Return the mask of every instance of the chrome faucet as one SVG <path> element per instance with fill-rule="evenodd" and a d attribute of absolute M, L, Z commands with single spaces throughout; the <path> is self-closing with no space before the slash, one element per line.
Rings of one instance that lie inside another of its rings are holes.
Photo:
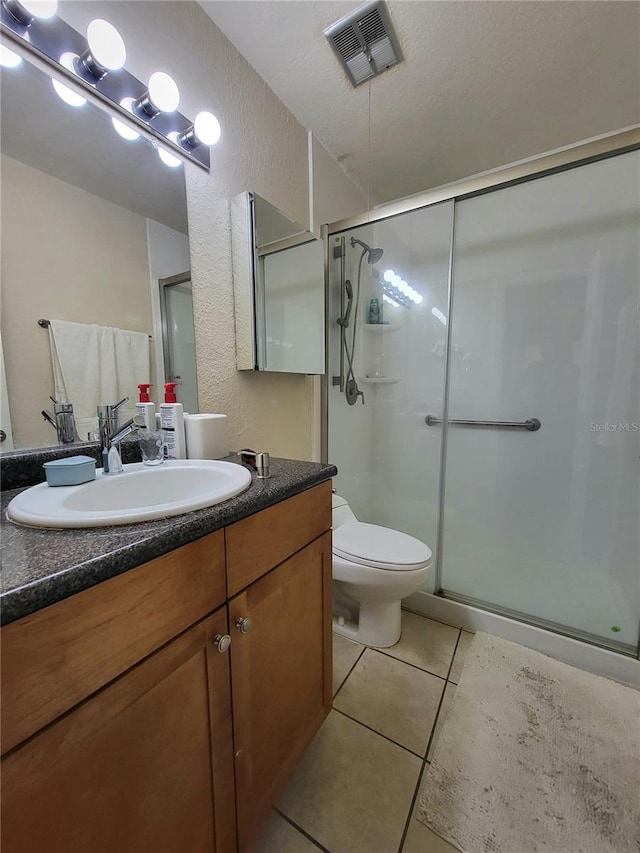
<path fill-rule="evenodd" d="M 42 410 L 41 414 L 45 420 L 55 428 L 57 433 L 58 442 L 62 444 L 69 444 L 78 441 L 74 416 L 73 407 L 72 403 L 60 403 L 52 397 L 50 398 L 54 404 L 54 416 L 47 410 Z"/>
<path fill-rule="evenodd" d="M 108 450 L 111 445 L 112 436 L 116 434 L 120 427 L 119 420 L 119 408 L 130 399 L 126 396 L 116 404 L 108 405 L 99 405 L 97 408 L 97 413 L 100 439 L 102 450 Z"/>
<path fill-rule="evenodd" d="M 103 447 L 103 451 L 107 449 L 107 455 L 103 457 L 103 472 L 106 474 L 119 474 L 124 472 L 119 445 L 122 440 L 131 433 L 145 427 L 144 417 L 140 415 L 136 415 L 123 424 L 118 431 L 110 436 L 108 449 Z M 104 466 L 104 461 L 106 457 L 106 469 Z"/>
<path fill-rule="evenodd" d="M 128 401 L 130 397 L 125 397 L 117 403 L 112 405 L 102 405 L 97 407 L 97 412 L 104 474 L 116 474 L 123 473 L 123 467 L 118 444 L 133 431 L 144 427 L 144 419 L 139 414 L 132 418 L 120 427 L 118 411 L 123 404 Z"/>

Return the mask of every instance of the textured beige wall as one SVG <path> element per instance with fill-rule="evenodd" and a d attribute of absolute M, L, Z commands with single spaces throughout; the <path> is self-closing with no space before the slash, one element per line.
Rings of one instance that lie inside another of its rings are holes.
<path fill-rule="evenodd" d="M 54 392 L 48 333 L 37 325 L 38 318 L 63 319 L 73 322 L 95 323 L 146 332 L 152 332 L 151 304 L 145 219 L 120 207 L 6 156 L 2 156 L 2 328 L 6 371 L 15 447 L 29 447 L 56 444 L 56 434 L 52 427 L 43 421 L 39 411 L 50 406 L 49 395 Z"/>
<path fill-rule="evenodd" d="M 367 196 L 347 175 L 316 138 L 312 134 L 311 139 L 313 210 L 313 231 L 319 235 L 321 226 L 361 213 L 367 209 Z"/>

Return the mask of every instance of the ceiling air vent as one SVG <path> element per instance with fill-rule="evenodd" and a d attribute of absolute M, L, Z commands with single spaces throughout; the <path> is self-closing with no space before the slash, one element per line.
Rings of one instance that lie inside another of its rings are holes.
<path fill-rule="evenodd" d="M 374 0 L 363 4 L 349 14 L 325 29 L 324 32 L 352 84 L 356 86 L 376 76 L 402 60 L 402 55 L 397 37 L 393 29 L 389 14 L 382 0 Z"/>

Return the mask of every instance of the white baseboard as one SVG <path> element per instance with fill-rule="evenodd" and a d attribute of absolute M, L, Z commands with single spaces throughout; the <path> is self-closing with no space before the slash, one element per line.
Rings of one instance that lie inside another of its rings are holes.
<path fill-rule="evenodd" d="M 496 614 L 425 592 L 420 591 L 403 600 L 403 608 L 472 632 L 482 631 L 525 646 L 577 667 L 640 689 L 640 662 L 636 659 L 568 637 L 564 636 Z"/>

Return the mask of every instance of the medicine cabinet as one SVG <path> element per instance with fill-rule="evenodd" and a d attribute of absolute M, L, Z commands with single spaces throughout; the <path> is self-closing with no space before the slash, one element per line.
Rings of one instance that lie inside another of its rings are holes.
<path fill-rule="evenodd" d="M 232 240 L 237 368 L 243 370 L 314 374 L 323 374 L 325 370 L 324 317 L 324 255 L 321 241 L 257 194 L 247 191 L 233 199 L 231 205 Z"/>

